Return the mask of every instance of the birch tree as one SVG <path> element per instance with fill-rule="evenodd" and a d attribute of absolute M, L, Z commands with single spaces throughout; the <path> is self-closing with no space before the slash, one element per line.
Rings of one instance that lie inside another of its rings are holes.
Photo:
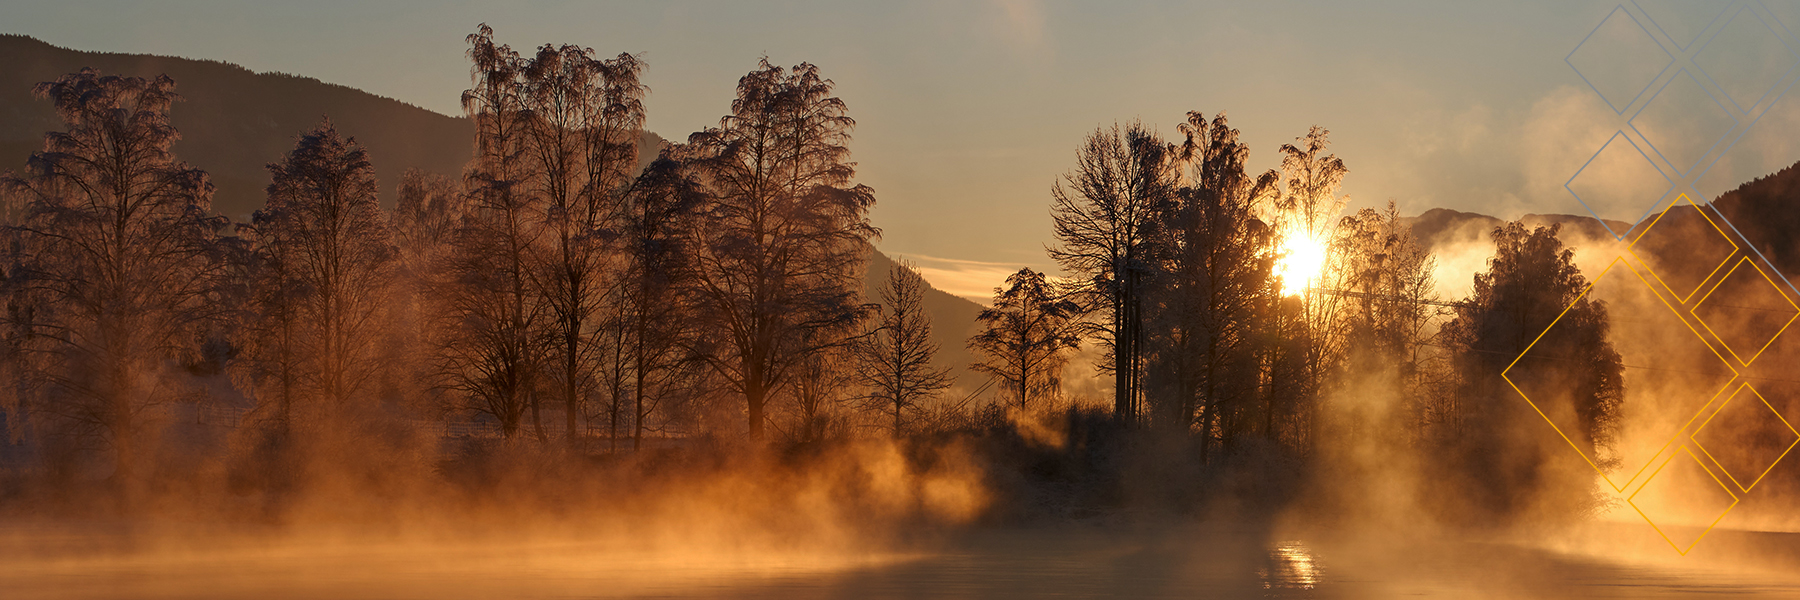
<path fill-rule="evenodd" d="M 266 207 L 254 213 L 251 224 L 243 229 L 264 267 L 257 285 L 265 290 L 258 295 L 266 324 L 255 329 L 262 340 L 250 340 L 251 355 L 273 367 L 267 377 L 277 385 L 280 420 L 291 420 L 295 396 L 319 401 L 313 412 L 317 416 L 336 414 L 368 390 L 378 369 L 377 340 L 385 324 L 397 258 L 386 218 L 378 203 L 376 178 L 366 151 L 352 139 L 341 138 L 329 121 L 302 135 L 286 160 L 268 166 L 273 178 Z"/>
<path fill-rule="evenodd" d="M 1030 410 L 1033 400 L 1053 393 L 1060 384 L 1060 373 L 1067 360 L 1066 352 L 1077 348 L 1080 342 L 1079 327 L 1080 307 L 1072 301 L 1059 298 L 1043 274 L 1025 267 L 1007 278 L 1005 287 L 997 288 L 993 305 L 981 311 L 978 317 L 984 328 L 969 340 L 969 347 L 986 358 L 970 368 L 997 378 L 1013 396 L 1020 410 Z"/>
<path fill-rule="evenodd" d="M 66 130 L 46 133 L 43 150 L 33 154 L 24 175 L 7 178 L 6 184 L 26 199 L 26 213 L 13 230 L 19 236 L 9 283 L 28 306 L 8 312 L 16 327 L 29 331 L 24 351 L 43 358 L 29 375 L 40 383 L 41 409 L 103 439 L 113 452 L 116 482 L 135 481 L 146 410 L 171 399 L 175 391 L 168 374 L 173 359 L 194 349 L 192 331 L 212 310 L 203 300 L 223 266 L 216 258 L 216 233 L 226 222 L 210 215 L 212 187 L 205 173 L 176 160 L 170 149 L 180 136 L 168 119 L 176 83 L 165 75 L 149 79 L 108 75 L 85 69 L 33 87 L 34 94 L 51 102 Z"/>
<path fill-rule="evenodd" d="M 812 351 L 842 342 L 818 332 L 844 328 L 860 318 L 859 267 L 867 241 L 879 233 L 866 219 L 875 197 L 868 186 L 852 184 L 856 165 L 848 160 L 850 131 L 854 124 L 843 101 L 831 95 L 834 83 L 821 77 L 816 66 L 803 63 L 788 70 L 763 61 L 760 67 L 740 79 L 730 113 L 717 126 L 693 134 L 689 139 L 699 157 L 695 163 L 711 196 L 703 226 L 706 236 L 695 252 L 700 315 L 725 342 L 705 358 L 744 400 L 750 438 L 762 438 L 768 399 Z"/>
<path fill-rule="evenodd" d="M 857 364 L 856 379 L 869 390 L 867 399 L 891 417 L 891 433 L 896 437 L 905 432 L 905 417 L 918 411 L 923 403 L 953 384 L 947 370 L 933 364 L 938 347 L 930 340 L 931 322 L 924 310 L 923 295 L 926 284 L 922 277 L 908 265 L 897 264 L 891 268 L 879 293 L 882 312 L 876 328 L 855 343 Z"/>

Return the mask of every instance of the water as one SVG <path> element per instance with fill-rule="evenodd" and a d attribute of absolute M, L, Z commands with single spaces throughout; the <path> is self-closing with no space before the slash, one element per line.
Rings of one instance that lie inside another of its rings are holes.
<path fill-rule="evenodd" d="M 803 549 L 710 551 L 634 550 L 597 543 L 310 544 L 190 543 L 180 548 L 129 551 L 106 547 L 107 535 L 41 531 L 12 534 L 0 570 L 0 589 L 6 598 L 796 598 L 1412 598 L 1683 598 L 1687 597 L 1800 598 L 1800 580 L 1790 574 L 1800 541 L 1795 535 L 1718 532 L 1706 539 L 1714 553 L 1685 557 L 1634 544 L 1628 527 L 1599 528 L 1558 543 L 1426 539 L 1371 541 L 1367 534 L 1302 538 L 1228 525 L 1070 526 L 978 529 L 914 542 L 906 549 L 812 552 Z"/>

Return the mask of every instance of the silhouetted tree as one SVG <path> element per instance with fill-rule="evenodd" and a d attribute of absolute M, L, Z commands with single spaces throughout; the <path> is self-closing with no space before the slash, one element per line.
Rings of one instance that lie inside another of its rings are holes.
<path fill-rule="evenodd" d="M 1235 427 L 1238 416 L 1249 408 L 1259 386 L 1255 354 L 1258 328 L 1270 298 L 1278 292 L 1272 275 L 1275 239 L 1272 231 L 1258 216 L 1262 201 L 1272 193 L 1278 179 L 1274 171 L 1253 177 L 1244 171 L 1249 152 L 1222 114 L 1212 119 L 1192 111 L 1180 129 L 1186 138 L 1174 150 L 1184 176 L 1169 207 L 1159 212 L 1157 288 L 1149 321 L 1154 324 L 1148 373 L 1153 374 L 1151 404 L 1157 422 L 1181 430 L 1197 429 L 1208 443 L 1202 445 L 1203 460 L 1214 439 L 1226 440 Z"/>
<path fill-rule="evenodd" d="M 816 66 L 804 63 L 787 70 L 764 61 L 759 68 L 740 79 L 731 112 L 716 126 L 690 136 L 697 158 L 695 165 L 711 196 L 703 226 L 704 240 L 695 250 L 699 312 L 712 332 L 727 341 L 706 357 L 717 373 L 745 398 L 750 437 L 762 438 L 767 400 L 808 354 L 843 340 L 820 332 L 846 329 L 860 317 L 859 266 L 867 240 L 879 234 L 865 218 L 875 199 L 870 187 L 850 184 L 855 172 L 847 146 L 854 123 L 841 100 L 831 95 L 833 83 L 820 77 Z"/>
<path fill-rule="evenodd" d="M 450 309 L 438 292 L 447 289 L 441 278 L 455 248 L 454 240 L 468 210 L 465 196 L 455 180 L 438 174 L 409 169 L 402 173 L 394 209 L 390 215 L 389 229 L 397 251 L 395 283 L 390 305 L 399 366 L 392 375 L 399 380 L 397 387 L 420 404 L 434 404 L 441 408 L 447 404 L 429 383 L 435 379 L 434 340 L 443 332 L 436 329 L 442 322 L 437 317 Z"/>
<path fill-rule="evenodd" d="M 1288 433 L 1298 445 L 1310 436 L 1310 416 L 1323 386 L 1341 364 L 1345 349 L 1346 296 L 1337 292 L 1349 285 L 1354 270 L 1345 264 L 1350 258 L 1338 215 L 1349 199 L 1337 194 L 1348 170 L 1340 158 L 1325 152 L 1329 145 L 1327 129 L 1315 126 L 1293 144 L 1281 145 L 1283 192 L 1274 198 L 1272 222 L 1281 247 L 1287 238 L 1301 238 L 1324 249 L 1320 272 L 1298 275 L 1317 279 L 1305 282 L 1283 282 L 1284 289 L 1299 284 L 1302 288 L 1295 302 L 1282 302 L 1278 296 L 1269 308 L 1274 337 L 1282 342 L 1265 346 L 1264 434 L 1278 440 L 1284 435 L 1277 421 L 1288 419 L 1297 421 Z"/>
<path fill-rule="evenodd" d="M 1167 146 L 1160 137 L 1134 122 L 1122 130 L 1118 127 L 1093 131 L 1077 154 L 1078 168 L 1052 189 L 1054 232 L 1059 243 L 1049 253 L 1074 277 L 1074 298 L 1101 313 L 1101 321 L 1084 321 L 1088 336 L 1098 338 L 1112 364 L 1100 364 L 1101 371 L 1115 376 L 1115 415 L 1129 423 L 1136 421 L 1141 392 L 1143 320 L 1142 297 L 1151 264 L 1149 260 L 1157 210 L 1167 203 L 1175 190 L 1178 173 Z"/>
<path fill-rule="evenodd" d="M 642 99 L 645 89 L 637 80 L 643 64 L 628 54 L 608 62 L 594 59 L 592 50 L 572 45 L 544 46 L 521 67 L 520 94 L 525 108 L 522 112 L 532 192 L 542 199 L 551 244 L 536 273 L 553 316 L 547 324 L 556 340 L 558 360 L 549 374 L 559 382 L 565 405 L 565 431 L 571 444 L 575 441 L 581 400 L 593 384 L 591 370 L 593 342 L 587 334 L 601 302 L 608 254 L 605 249 L 607 220 L 616 211 L 620 191 L 627 182 L 637 159 L 636 137 L 644 118 Z"/>
<path fill-rule="evenodd" d="M 378 336 L 384 324 L 397 255 L 378 201 L 376 180 L 365 150 L 352 139 L 342 139 L 328 121 L 302 136 L 285 161 L 268 166 L 273 176 L 266 207 L 256 212 L 248 226 L 241 228 L 264 267 L 258 282 L 262 324 L 252 329 L 261 340 L 247 341 L 251 361 L 267 365 L 261 378 L 275 381 L 279 419 L 290 420 L 296 395 L 321 402 L 313 414 L 326 416 L 342 410 L 355 396 L 366 391 L 381 365 L 376 361 Z"/>
<path fill-rule="evenodd" d="M 953 384 L 947 369 L 937 367 L 932 363 L 938 348 L 930 339 L 931 323 L 923 307 L 924 280 L 909 264 L 897 263 L 891 268 L 879 295 L 883 311 L 877 327 L 855 343 L 857 363 L 856 379 L 869 390 L 867 398 L 881 410 L 892 415 L 892 435 L 899 436 L 904 432 L 904 416 L 920 409 L 921 404 Z"/>
<path fill-rule="evenodd" d="M 1443 326 L 1442 337 L 1454 357 L 1460 405 L 1445 429 L 1438 456 L 1447 461 L 1442 467 L 1462 478 L 1460 488 L 1474 507 L 1500 517 L 1516 514 L 1539 490 L 1552 490 L 1555 484 L 1584 489 L 1592 486 L 1592 476 L 1584 467 L 1572 470 L 1578 480 L 1558 481 L 1552 465 L 1575 456 L 1526 427 L 1539 416 L 1499 375 L 1512 364 L 1508 377 L 1549 393 L 1530 398 L 1548 416 L 1568 414 L 1576 430 L 1564 432 L 1590 456 L 1611 443 L 1623 396 L 1623 365 L 1608 339 L 1610 325 L 1605 302 L 1581 296 L 1588 284 L 1573 263 L 1573 251 L 1562 246 L 1557 225 L 1529 230 L 1514 221 L 1493 230 L 1496 251 L 1486 272 L 1475 274 L 1473 293 L 1456 307 L 1454 318 Z M 1529 345 L 1533 354 L 1519 359 Z"/>
<path fill-rule="evenodd" d="M 1434 350 L 1435 320 L 1448 312 L 1435 291 L 1435 259 L 1420 246 L 1390 200 L 1385 213 L 1365 208 L 1346 221 L 1345 239 L 1350 259 L 1343 264 L 1350 285 L 1341 294 L 1350 306 L 1347 346 L 1351 349 L 1347 358 L 1360 364 L 1353 370 L 1368 373 L 1393 372 L 1408 409 L 1415 411 L 1433 410 L 1430 397 L 1442 382 L 1444 352 Z"/>
<path fill-rule="evenodd" d="M 438 372 L 444 387 L 469 399 L 471 408 L 495 416 L 507 438 L 516 434 L 528 408 L 539 439 L 544 439 L 536 389 L 548 348 L 541 329 L 547 308 L 543 291 L 532 284 L 533 253 L 542 235 L 543 202 L 526 187 L 532 175 L 526 155 L 529 141 L 525 129 L 526 101 L 517 82 L 525 63 L 510 47 L 493 42 L 492 30 L 484 25 L 469 37 L 473 87 L 463 93 L 463 106 L 476 126 L 475 154 L 464 174 L 470 207 L 458 227 L 437 295 L 444 306 L 437 351 Z"/>
<path fill-rule="evenodd" d="M 466 201 L 456 182 L 445 176 L 409 168 L 402 175 L 389 227 L 401 259 L 401 264 L 416 275 L 425 275 L 450 247 L 449 243 L 467 210 Z"/>
<path fill-rule="evenodd" d="M 665 152 L 640 175 L 627 196 L 618 224 L 625 264 L 616 295 L 624 325 L 620 351 L 631 378 L 633 450 L 640 448 L 644 432 L 652 427 L 651 417 L 666 402 L 696 390 L 699 363 L 689 351 L 691 338 L 696 332 L 694 313 L 694 263 L 692 255 L 706 195 L 683 163 Z"/>
<path fill-rule="evenodd" d="M 970 367 L 999 379 L 1014 396 L 1020 409 L 1029 409 L 1031 399 L 1054 391 L 1060 385 L 1060 372 L 1067 360 L 1066 351 L 1079 347 L 1079 325 L 1080 307 L 1072 301 L 1059 298 L 1043 275 L 1028 268 L 1024 268 L 1007 278 L 1005 288 L 997 288 L 993 305 L 981 311 L 977 318 L 984 328 L 969 340 L 969 347 L 984 356 L 985 360 Z"/>
<path fill-rule="evenodd" d="M 166 373 L 174 358 L 194 350 L 193 329 L 216 308 L 203 301 L 222 270 L 215 234 L 226 221 L 210 215 L 211 186 L 205 173 L 175 160 L 169 149 L 179 137 L 167 114 L 176 97 L 174 81 L 164 75 L 151 79 L 103 75 L 86 69 L 34 86 L 35 95 L 50 100 L 67 131 L 46 133 L 43 150 L 32 155 L 26 173 L 5 182 L 29 202 L 23 220 L 12 228 L 19 236 L 8 283 L 26 306 L 15 306 L 6 316 L 27 332 L 25 352 L 46 357 L 30 375 L 43 384 L 41 408 L 101 437 L 113 449 L 117 481 L 128 484 L 135 479 L 143 411 L 172 397 Z"/>
<path fill-rule="evenodd" d="M 836 433 L 848 432 L 851 422 L 837 409 L 843 404 L 857 400 L 858 368 L 852 346 L 825 346 L 805 356 L 795 368 L 783 388 L 791 402 L 794 429 L 785 432 L 793 442 L 816 442 L 824 440 Z"/>

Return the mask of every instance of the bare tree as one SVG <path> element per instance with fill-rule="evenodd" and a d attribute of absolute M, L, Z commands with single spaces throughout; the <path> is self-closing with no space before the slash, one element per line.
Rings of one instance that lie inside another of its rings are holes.
<path fill-rule="evenodd" d="M 280 419 L 290 420 L 296 390 L 323 403 L 317 412 L 321 416 L 341 411 L 357 395 L 366 391 L 378 370 L 377 341 L 388 305 L 388 294 L 397 256 L 378 200 L 374 170 L 364 149 L 352 139 L 342 139 L 328 121 L 302 136 L 285 161 L 268 166 L 273 176 L 267 206 L 253 215 L 252 223 L 243 229 L 267 269 L 260 283 L 269 290 L 260 295 L 272 324 L 257 329 L 272 332 L 276 340 L 268 358 L 278 371 Z"/>
<path fill-rule="evenodd" d="M 634 451 L 641 446 L 643 434 L 652 427 L 651 418 L 661 405 L 679 395 L 695 393 L 698 363 L 688 349 L 691 335 L 695 334 L 692 291 L 693 273 L 693 250 L 705 195 L 688 168 L 665 152 L 637 179 L 622 210 L 618 225 L 627 264 L 619 284 L 620 313 L 625 322 L 622 348 L 632 379 L 632 438 Z"/>
<path fill-rule="evenodd" d="M 1077 155 L 1077 170 L 1052 188 L 1054 232 L 1060 245 L 1050 248 L 1050 255 L 1074 276 L 1075 296 L 1088 307 L 1100 311 L 1103 321 L 1084 321 L 1088 336 L 1098 338 L 1112 362 L 1099 367 L 1115 376 L 1115 414 L 1127 422 L 1136 422 L 1141 393 L 1143 322 L 1142 297 L 1151 264 L 1149 257 L 1157 211 L 1168 203 L 1176 187 L 1178 172 L 1162 139 L 1135 121 L 1122 131 L 1117 125 L 1091 133 Z"/>
<path fill-rule="evenodd" d="M 1446 369 L 1443 352 L 1434 350 L 1435 321 L 1449 312 L 1435 291 L 1435 258 L 1419 246 L 1409 227 L 1399 215 L 1392 200 L 1385 211 L 1364 209 L 1347 221 L 1345 239 L 1351 247 L 1345 269 L 1350 275 L 1350 289 L 1344 291 L 1352 307 L 1346 336 L 1354 350 L 1352 359 L 1365 362 L 1360 372 L 1394 372 L 1408 408 L 1418 411 L 1422 421 L 1435 423 L 1439 406 L 1428 397 L 1440 384 Z"/>
<path fill-rule="evenodd" d="M 1150 319 L 1154 325 L 1151 344 L 1152 404 L 1157 422 L 1184 431 L 1197 428 L 1208 442 L 1202 446 L 1204 454 L 1216 432 L 1223 436 L 1238 409 L 1248 405 L 1257 387 L 1256 366 L 1252 353 L 1262 304 L 1272 293 L 1272 231 L 1256 217 L 1260 202 L 1273 190 L 1278 178 L 1273 172 L 1254 177 L 1245 171 L 1249 150 L 1222 114 L 1210 119 L 1200 112 L 1191 112 L 1180 130 L 1186 138 L 1174 149 L 1184 174 L 1172 205 L 1160 213 L 1157 286 Z"/>
<path fill-rule="evenodd" d="M 947 369 L 935 366 L 933 361 L 938 348 L 930 339 L 931 323 L 923 307 L 924 280 L 909 264 L 895 263 L 879 293 L 883 313 L 876 328 L 856 341 L 855 350 L 858 366 L 855 378 L 869 390 L 867 399 L 892 416 L 892 435 L 898 436 L 905 432 L 904 416 L 919 411 L 922 404 L 953 384 Z"/>
<path fill-rule="evenodd" d="M 856 401 L 857 370 L 851 346 L 827 346 L 809 354 L 795 367 L 784 388 L 792 400 L 794 429 L 785 432 L 791 440 L 802 442 L 817 442 L 834 435 L 848 432 L 851 424 L 838 409 L 845 404 Z"/>
<path fill-rule="evenodd" d="M 1283 193 L 1275 197 L 1271 219 L 1278 241 L 1292 252 L 1295 247 L 1322 247 L 1324 255 L 1316 273 L 1294 273 L 1287 276 L 1313 278 L 1307 282 L 1283 282 L 1284 290 L 1299 284 L 1298 303 L 1281 303 L 1271 308 L 1271 327 L 1288 343 L 1266 347 L 1267 365 L 1264 424 L 1265 435 L 1280 437 L 1277 423 L 1285 414 L 1301 421 L 1290 432 L 1298 441 L 1309 436 L 1309 407 L 1317 402 L 1321 388 L 1345 359 L 1347 335 L 1348 297 L 1337 292 L 1351 286 L 1354 275 L 1354 244 L 1345 239 L 1347 231 L 1338 215 L 1350 199 L 1337 193 L 1349 171 L 1341 159 L 1326 152 L 1329 146 L 1328 131 L 1316 125 L 1292 144 L 1281 145 Z M 1297 246 L 1289 240 L 1305 241 Z"/>
<path fill-rule="evenodd" d="M 726 341 L 706 359 L 745 398 L 750 437 L 762 438 L 767 400 L 798 364 L 819 347 L 842 342 L 816 333 L 846 327 L 860 317 L 858 269 L 867 240 L 879 234 L 865 217 L 875 198 L 868 186 L 850 184 L 855 172 L 847 146 L 854 123 L 841 100 L 831 95 L 833 84 L 808 63 L 785 69 L 763 61 L 759 69 L 741 77 L 731 112 L 719 124 L 689 137 L 699 157 L 695 163 L 711 194 L 696 271 L 702 317 Z"/>
<path fill-rule="evenodd" d="M 520 94 L 526 108 L 522 113 L 533 193 L 542 198 L 550 244 L 536 274 L 552 316 L 547 324 L 555 339 L 558 362 L 547 372 L 558 382 L 565 405 L 565 430 L 570 444 L 576 440 L 579 404 L 593 384 L 591 370 L 593 342 L 588 333 L 601 300 L 607 261 L 604 230 L 637 159 L 636 137 L 644 118 L 642 99 L 645 89 L 638 80 L 643 63 L 627 54 L 607 62 L 594 59 L 592 50 L 571 45 L 545 45 L 523 65 Z"/>
<path fill-rule="evenodd" d="M 973 365 L 972 369 L 986 373 L 1000 380 L 1014 396 L 1020 409 L 1029 409 L 1032 399 L 1054 391 L 1059 385 L 1061 369 L 1068 359 L 1065 352 L 1079 347 L 1079 325 L 1080 307 L 1074 302 L 1059 298 L 1043 275 L 1025 267 L 1007 278 L 1005 288 L 997 288 L 993 306 L 982 310 L 978 318 L 985 328 L 969 340 L 969 347 L 987 358 Z"/>
<path fill-rule="evenodd" d="M 44 408 L 102 437 L 113 449 L 117 481 L 134 481 L 142 410 L 170 399 L 173 392 L 166 371 L 173 357 L 192 351 L 190 332 L 212 309 L 202 301 L 223 266 L 214 258 L 216 233 L 226 221 L 210 215 L 211 186 L 205 173 L 175 160 L 169 149 L 179 137 L 168 118 L 176 83 L 165 75 L 150 79 L 104 75 L 86 69 L 34 86 L 34 94 L 52 102 L 67 131 L 46 133 L 44 149 L 33 154 L 24 177 L 9 177 L 5 183 L 28 199 L 27 214 L 13 230 L 20 236 L 10 280 L 29 307 L 10 310 L 7 317 L 29 332 L 27 352 L 47 357 L 32 375 L 43 383 Z"/>
<path fill-rule="evenodd" d="M 450 246 L 449 242 L 467 209 L 465 197 L 454 180 L 444 176 L 415 169 L 409 169 L 402 173 L 394 209 L 391 216 L 390 229 L 403 265 L 416 274 L 423 274 L 429 271 L 431 266 Z"/>
<path fill-rule="evenodd" d="M 463 93 L 463 104 L 476 126 L 475 155 L 464 174 L 470 205 L 454 236 L 454 248 L 445 262 L 438 296 L 443 303 L 436 367 L 445 387 L 470 400 L 470 408 L 494 416 L 509 439 L 517 433 L 528 409 L 538 438 L 545 439 L 535 391 L 547 350 L 541 326 L 547 309 L 543 291 L 532 283 L 533 254 L 543 232 L 542 201 L 526 187 L 532 175 L 527 158 L 526 101 L 517 82 L 525 62 L 507 46 L 495 43 L 491 28 L 483 25 L 469 37 L 473 87 Z"/>

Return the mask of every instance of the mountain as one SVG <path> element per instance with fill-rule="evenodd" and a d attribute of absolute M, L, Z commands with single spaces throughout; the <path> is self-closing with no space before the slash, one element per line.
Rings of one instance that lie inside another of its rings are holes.
<path fill-rule="evenodd" d="M 1650 263 L 1660 276 L 1680 276 L 1683 290 L 1699 285 L 1724 256 L 1732 254 L 1732 243 L 1713 229 L 1734 227 L 1784 274 L 1800 273 L 1800 212 L 1793 208 L 1800 203 L 1800 162 L 1774 173 L 1745 183 L 1713 200 L 1710 205 L 1726 218 L 1727 222 L 1711 222 L 1692 205 L 1680 204 L 1659 218 L 1655 214 L 1637 223 L 1607 220 L 1605 228 L 1592 216 L 1557 214 L 1524 216 L 1521 220 L 1529 227 L 1562 223 L 1564 242 L 1576 247 L 1586 244 L 1611 243 L 1611 230 L 1626 232 L 1625 239 L 1633 242 L 1632 251 Z M 1406 219 L 1422 247 L 1440 256 L 1459 252 L 1474 242 L 1487 246 L 1484 250 L 1491 252 L 1490 232 L 1505 221 L 1488 215 L 1437 208 Z"/>
<path fill-rule="evenodd" d="M 367 149 L 381 181 L 385 199 L 392 199 L 400 174 L 411 167 L 456 177 L 470 157 L 473 128 L 468 118 L 447 116 L 406 103 L 306 77 L 280 73 L 257 73 L 230 63 L 152 55 L 86 52 L 60 48 L 24 35 L 0 35 L 0 114 L 0 170 L 21 168 L 32 152 L 41 149 L 43 133 L 62 128 L 49 102 L 32 97 L 32 86 L 90 66 L 105 74 L 151 77 L 164 73 L 174 79 L 182 99 L 171 109 L 171 121 L 183 137 L 174 147 L 175 156 L 210 173 L 217 190 L 214 206 L 219 213 L 242 221 L 262 205 L 269 178 L 265 165 L 282 159 L 300 135 L 329 117 L 343 135 L 354 137 Z M 663 139 L 646 131 L 642 147 L 658 148 Z M 643 153 L 642 163 L 654 159 L 654 151 Z"/>
<path fill-rule="evenodd" d="M 265 165 L 283 158 L 299 135 L 328 116 L 342 134 L 354 137 L 367 148 L 390 204 L 401 172 L 412 167 L 456 177 L 470 156 L 473 128 L 468 118 L 446 116 L 407 103 L 307 77 L 278 73 L 257 73 L 230 63 L 151 55 L 84 52 L 57 47 L 27 36 L 0 35 L 0 141 L 0 171 L 22 168 L 32 152 L 41 149 L 43 133 L 62 128 L 49 102 L 32 97 L 31 86 L 90 66 L 104 73 L 151 77 L 164 73 L 176 80 L 178 93 L 185 99 L 171 110 L 171 120 L 183 137 L 175 146 L 176 156 L 210 173 L 217 189 L 214 205 L 217 212 L 241 221 L 264 204 L 264 189 L 270 180 Z M 949 367 L 970 390 L 980 385 L 979 376 L 970 375 L 966 366 L 973 360 L 965 345 L 981 306 L 932 287 L 926 291 L 924 305 L 934 324 L 932 340 L 939 345 L 939 364 Z M 874 298 L 893 261 L 872 248 L 865 284 L 868 297 Z M 657 149 L 665 142 L 656 133 L 645 132 L 639 148 Z M 640 152 L 640 168 L 656 157 L 653 151 Z"/>
<path fill-rule="evenodd" d="M 329 117 L 344 135 L 353 136 L 367 148 L 386 192 L 393 191 L 403 170 L 415 168 L 456 176 L 469 156 L 473 129 L 468 119 L 442 115 L 413 105 L 305 77 L 279 73 L 256 73 L 229 63 L 150 55 L 84 52 L 60 48 L 26 36 L 0 35 L 0 106 L 0 168 L 21 168 L 32 151 L 41 149 L 43 132 L 62 128 L 49 102 L 32 97 L 31 86 L 89 66 L 103 73 L 148 77 L 165 74 L 174 79 L 182 100 L 171 109 L 171 120 L 183 137 L 173 148 L 179 158 L 209 172 L 217 188 L 215 211 L 240 220 L 263 204 L 264 188 L 270 180 L 264 165 L 279 160 L 291 149 L 297 136 Z"/>
<path fill-rule="evenodd" d="M 1444 248 L 1463 243 L 1488 240 L 1493 229 L 1506 223 L 1501 219 L 1486 215 L 1441 208 L 1433 208 L 1416 217 L 1403 218 L 1412 228 L 1413 234 L 1421 246 L 1428 249 Z M 1612 235 L 1606 228 L 1624 232 L 1632 224 L 1608 220 L 1604 228 L 1594 217 L 1582 215 L 1550 214 L 1528 214 L 1520 219 L 1529 228 L 1561 223 L 1564 237 L 1583 237 L 1597 239 Z"/>
<path fill-rule="evenodd" d="M 932 324 L 931 341 L 938 346 L 936 361 L 940 366 L 948 367 L 960 387 L 972 391 L 986 382 L 986 376 L 972 371 L 967 367 L 977 359 L 966 345 L 967 340 L 979 330 L 976 318 L 983 307 L 970 300 L 929 286 L 924 293 L 924 309 Z M 878 251 L 872 251 L 867 266 L 864 282 L 866 298 L 879 299 L 879 291 L 895 261 Z"/>

